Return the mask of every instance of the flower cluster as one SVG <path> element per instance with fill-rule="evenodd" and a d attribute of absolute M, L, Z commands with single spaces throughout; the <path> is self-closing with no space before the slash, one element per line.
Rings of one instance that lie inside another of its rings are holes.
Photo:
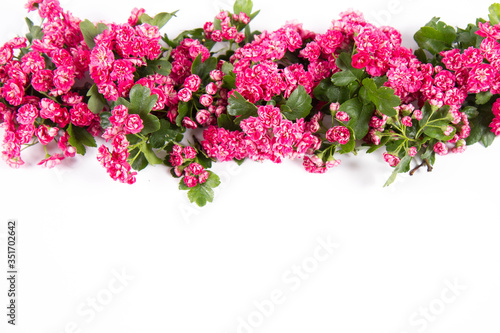
<path fill-rule="evenodd" d="M 161 13 L 152 18 L 141 8 L 134 8 L 126 23 L 95 23 L 80 20 L 62 9 L 58 0 L 29 0 L 26 7 L 29 11 L 37 11 L 42 20 L 39 26 L 27 19 L 29 33 L 24 37 L 15 37 L 0 47 L 0 126 L 2 130 L 1 153 L 7 164 L 16 168 L 24 164 L 21 153 L 24 148 L 40 144 L 47 153 L 38 165 L 53 167 L 65 159 L 86 152 L 86 147 L 98 147 L 97 159 L 113 180 L 131 184 L 135 182 L 137 172 L 149 165 L 164 164 L 172 167 L 171 174 L 180 179 L 180 189 L 188 191 L 188 198 L 201 206 L 213 200 L 213 190 L 221 181 L 209 169 L 214 162 L 254 160 L 280 163 L 286 159 L 302 159 L 305 170 L 311 173 L 323 173 L 341 163 L 337 155 L 353 153 L 365 148 L 368 154 L 384 148 L 381 157 L 394 170 L 386 185 L 391 183 L 398 173 L 413 172 L 425 165 L 431 171 L 437 156 L 462 152 L 477 141 L 488 147 L 500 133 L 500 12 L 498 5 L 490 7 L 489 20 L 479 19 L 465 29 L 456 29 L 435 18 L 414 34 L 419 48 L 415 52 L 403 46 L 400 32 L 390 27 L 378 27 L 366 21 L 360 12 L 350 10 L 341 14 L 326 32 L 320 34 L 304 29 L 300 23 L 289 22 L 274 31 L 254 32 L 249 25 L 258 12 L 252 12 L 253 3 L 247 0 L 236 0 L 232 11 L 223 10 L 200 28 L 183 32 L 173 40 L 159 31 L 176 13 Z"/>

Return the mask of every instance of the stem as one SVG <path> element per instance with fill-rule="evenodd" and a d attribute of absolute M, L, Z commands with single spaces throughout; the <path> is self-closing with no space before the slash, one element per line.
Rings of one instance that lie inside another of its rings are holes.
<path fill-rule="evenodd" d="M 427 166 L 427 172 L 432 172 L 433 168 L 430 164 L 428 160 L 429 159 L 424 159 L 422 163 L 411 170 L 409 174 L 411 175 L 409 176 L 413 176 L 416 171 L 420 168 L 425 165 Z"/>

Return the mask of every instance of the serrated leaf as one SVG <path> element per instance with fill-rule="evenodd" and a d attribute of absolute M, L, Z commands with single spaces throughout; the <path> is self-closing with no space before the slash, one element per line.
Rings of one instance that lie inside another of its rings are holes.
<path fill-rule="evenodd" d="M 332 83 L 331 79 L 323 79 L 319 84 L 313 91 L 313 94 L 315 98 L 321 101 L 329 102 L 329 103 L 333 102 L 337 102 L 342 103 L 346 101 L 342 99 L 341 89 Z M 348 95 L 344 96 L 345 97 Z"/>
<path fill-rule="evenodd" d="M 95 114 L 100 114 L 104 107 L 108 106 L 108 105 L 103 95 L 102 96 L 99 92 L 96 84 L 95 83 L 87 93 L 87 96 L 89 96 L 88 106 L 91 111 Z"/>
<path fill-rule="evenodd" d="M 312 99 L 303 86 L 299 85 L 291 94 L 287 100 L 285 105 L 281 107 L 281 111 L 284 116 L 288 119 L 293 121 L 300 118 L 305 118 L 310 112 L 312 108 Z"/>
<path fill-rule="evenodd" d="M 146 74 L 149 75 L 159 74 L 164 76 L 168 76 L 171 72 L 172 66 L 171 64 L 165 56 L 164 58 L 160 58 L 152 61 L 147 61 Z"/>
<path fill-rule="evenodd" d="M 410 165 L 412 158 L 411 156 L 407 155 L 401 159 L 399 163 L 394 169 L 391 175 L 384 185 L 384 187 L 388 186 L 394 182 L 396 178 L 398 173 L 402 173 L 410 171 Z"/>
<path fill-rule="evenodd" d="M 129 114 L 138 114 L 144 122 L 143 116 L 147 115 L 152 109 L 156 103 L 158 99 L 158 95 L 155 94 L 151 95 L 151 90 L 147 87 L 143 86 L 139 84 L 135 84 L 131 89 L 129 95 L 130 103 L 128 107 L 129 111 Z"/>
<path fill-rule="evenodd" d="M 212 202 L 214 197 L 214 193 L 212 189 L 216 187 L 220 184 L 220 180 L 218 176 L 210 171 L 208 171 L 210 175 L 206 182 L 202 184 L 198 184 L 198 185 L 189 189 L 188 193 L 188 197 L 191 202 L 196 204 L 201 207 L 205 206 L 207 202 Z M 184 189 L 184 186 L 180 185 L 179 189 Z M 180 181 L 183 183 L 183 180 Z"/>
<path fill-rule="evenodd" d="M 491 25 L 497 25 L 499 22 L 500 24 L 500 4 L 496 3 L 493 3 L 489 8 L 489 18 Z"/>
<path fill-rule="evenodd" d="M 233 6 L 233 10 L 234 14 L 238 15 L 241 12 L 243 12 L 247 14 L 248 15 L 250 15 L 253 7 L 253 2 L 250 0 L 236 0 Z"/>
<path fill-rule="evenodd" d="M 470 119 L 470 124 L 471 130 L 469 135 L 466 140 L 468 146 L 472 145 L 478 142 L 482 142 L 483 136 L 490 132 L 490 128 L 489 126 L 492 121 L 494 117 L 493 113 L 486 106 L 482 106 L 478 111 L 477 117 Z M 485 142 L 488 143 L 488 139 L 486 137 Z"/>
<path fill-rule="evenodd" d="M 172 13 L 167 13 L 165 12 L 159 13 L 153 18 L 152 18 L 148 16 L 144 17 L 144 20 L 138 20 L 144 23 L 147 23 L 156 26 L 160 29 L 165 26 L 172 17 L 176 16 L 177 11 L 176 11 Z M 142 17 L 144 14 L 140 16 Z"/>
<path fill-rule="evenodd" d="M 368 133 L 369 129 L 369 123 L 372 116 L 374 112 L 374 108 L 373 104 L 364 104 L 357 98 L 353 98 L 341 104 L 339 110 L 347 113 L 350 118 L 347 124 L 354 132 L 355 139 L 362 139 Z"/>
<path fill-rule="evenodd" d="M 34 40 L 39 39 L 39 40 L 43 39 L 44 34 L 42 28 L 39 26 L 35 26 L 32 21 L 28 18 L 26 16 L 25 20 L 28 26 L 29 31 L 26 35 L 26 37 L 31 44 Z"/>
<path fill-rule="evenodd" d="M 421 48 L 427 50 L 433 54 L 436 55 L 445 50 L 451 48 L 453 43 L 457 37 L 457 34 L 454 28 L 445 24 L 444 22 L 439 21 L 438 22 L 439 18 L 434 18 L 428 25 L 423 27 L 414 35 L 414 39 Z"/>
<path fill-rule="evenodd" d="M 229 97 L 228 101 L 227 114 L 234 116 L 238 116 L 234 121 L 237 125 L 242 120 L 247 118 L 251 116 L 257 116 L 257 112 L 258 108 L 252 103 L 248 101 L 238 92 L 234 91 L 232 95 Z"/>
<path fill-rule="evenodd" d="M 73 146 L 76 150 L 78 154 L 85 156 L 86 150 L 85 146 L 92 147 L 98 147 L 94 138 L 85 128 L 74 126 L 70 123 L 68 127 L 67 132 L 69 136 L 69 144 Z"/>
<path fill-rule="evenodd" d="M 401 101 L 399 97 L 394 94 L 394 90 L 390 88 L 382 86 L 378 88 L 374 80 L 368 78 L 363 80 L 363 85 L 362 89 L 366 89 L 366 94 L 367 96 L 375 106 L 377 110 L 386 115 L 390 117 L 396 116 L 398 114 L 394 108 L 400 105 Z M 360 96 L 362 93 L 360 90 Z"/>
<path fill-rule="evenodd" d="M 456 129 L 454 128 L 450 135 L 445 135 L 443 129 L 447 129 L 445 128 L 450 124 L 448 121 L 442 120 L 444 121 L 436 121 L 431 123 L 424 128 L 424 133 L 428 136 L 435 139 L 442 141 L 447 141 L 452 139 L 456 132 Z"/>
<path fill-rule="evenodd" d="M 221 68 L 221 71 L 225 74 L 227 75 L 233 72 L 234 68 L 234 65 L 229 62 L 224 62 Z"/>

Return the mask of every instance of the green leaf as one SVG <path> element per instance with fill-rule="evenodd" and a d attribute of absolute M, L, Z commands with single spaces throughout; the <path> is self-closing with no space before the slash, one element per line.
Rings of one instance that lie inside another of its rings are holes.
<path fill-rule="evenodd" d="M 435 139 L 442 141 L 447 141 L 451 139 L 452 139 L 456 132 L 456 131 L 455 127 L 449 136 L 445 135 L 444 132 L 447 128 L 449 126 L 450 122 L 445 120 L 437 120 L 439 121 L 435 121 L 429 122 L 429 124 L 428 125 L 424 127 L 424 133 L 428 136 Z"/>
<path fill-rule="evenodd" d="M 312 108 L 312 99 L 303 86 L 299 85 L 291 94 L 287 101 L 285 105 L 281 107 L 281 111 L 284 116 L 288 119 L 293 121 L 300 118 L 305 118 L 310 112 Z"/>
<path fill-rule="evenodd" d="M 209 79 L 210 73 L 211 71 L 216 69 L 218 61 L 215 57 L 211 57 L 202 62 L 201 57 L 201 52 L 195 59 L 192 64 L 192 70 L 191 68 L 192 73 L 198 75 L 200 78 L 203 84 L 205 84 Z"/>
<path fill-rule="evenodd" d="M 176 124 L 178 127 L 182 127 L 182 120 L 186 117 L 188 113 L 191 108 L 191 104 L 188 102 L 186 102 L 180 101 L 178 105 L 178 114 L 176 118 Z"/>
<path fill-rule="evenodd" d="M 171 72 L 172 66 L 168 59 L 164 57 L 165 58 L 161 58 L 154 60 L 150 61 L 149 59 L 147 62 L 147 66 L 145 69 L 146 75 L 150 75 L 159 74 L 164 76 L 168 76 Z"/>
<path fill-rule="evenodd" d="M 434 17 L 427 25 L 423 27 L 414 35 L 414 39 L 421 48 L 427 50 L 433 54 L 436 55 L 445 50 L 451 48 L 453 43 L 457 37 L 457 34 L 454 28 L 445 24 L 444 22 L 439 21 L 439 18 Z"/>
<path fill-rule="evenodd" d="M 160 128 L 160 124 L 159 120 L 156 116 L 149 114 L 142 116 L 141 119 L 142 119 L 144 128 L 141 130 L 141 134 L 145 135 L 158 131 Z"/>
<path fill-rule="evenodd" d="M 476 94 L 476 104 L 480 105 L 485 104 L 490 100 L 493 95 L 490 91 L 485 91 L 487 92 L 481 92 Z"/>
<path fill-rule="evenodd" d="M 238 130 L 239 128 L 234 122 L 229 115 L 225 114 L 221 114 L 217 119 L 217 123 L 218 127 L 228 129 L 226 130 L 233 131 Z"/>
<path fill-rule="evenodd" d="M 458 48 L 463 50 L 469 47 L 480 48 L 481 43 L 484 38 L 475 33 L 480 29 L 476 25 L 472 24 L 468 24 L 467 28 L 465 30 L 463 29 L 457 28 L 457 36 L 456 43 L 458 43 Z"/>
<path fill-rule="evenodd" d="M 156 103 L 158 99 L 158 95 L 155 94 L 151 95 L 151 91 L 150 89 L 139 84 L 135 84 L 132 88 L 129 95 L 130 101 L 128 108 L 130 114 L 139 114 L 144 122 L 143 116 L 147 115 L 152 109 Z"/>
<path fill-rule="evenodd" d="M 149 164 L 153 165 L 158 164 L 162 164 L 163 162 L 161 159 L 157 157 L 152 148 L 152 145 L 145 142 L 143 142 L 139 147 L 141 152 L 145 155 L 144 156 Z"/>
<path fill-rule="evenodd" d="M 316 88 L 314 89 L 313 94 L 315 98 L 321 101 L 330 102 L 328 103 L 337 102 L 342 103 L 349 99 L 348 94 L 344 94 L 341 92 L 346 90 L 341 89 L 333 84 L 331 80 L 327 78 L 322 80 Z"/>
<path fill-rule="evenodd" d="M 100 124 L 103 129 L 105 129 L 111 126 L 113 126 L 112 125 L 109 119 L 111 116 L 111 112 L 103 112 L 99 115 L 100 117 Z"/>
<path fill-rule="evenodd" d="M 189 189 L 188 193 L 188 197 L 191 203 L 195 203 L 201 207 L 205 206 L 207 202 L 212 202 L 214 197 L 214 191 L 211 189 L 219 186 L 220 180 L 218 176 L 212 172 L 208 171 L 210 175 L 206 182 L 202 184 L 198 184 L 196 187 L 188 188 L 185 184 L 182 178 L 180 182 L 179 189 L 184 190 Z"/>
<path fill-rule="evenodd" d="M 361 88 L 360 95 L 366 93 L 366 96 L 374 103 L 377 110 L 386 115 L 390 117 L 396 116 L 398 114 L 394 108 L 400 105 L 401 101 L 399 97 L 394 94 L 394 90 L 390 88 L 382 86 L 378 88 L 374 80 L 368 78 L 363 80 L 363 87 Z"/>
<path fill-rule="evenodd" d="M 85 42 L 90 49 L 94 48 L 95 44 L 94 40 L 96 36 L 103 33 L 103 31 L 107 29 L 106 25 L 102 23 L 98 23 L 96 27 L 93 23 L 88 20 L 84 20 L 86 21 L 81 21 L 79 25 L 81 31 Z"/>
<path fill-rule="evenodd" d="M 231 90 L 236 88 L 236 74 L 235 74 L 231 72 L 230 74 L 226 74 L 223 78 L 223 87 Z"/>
<path fill-rule="evenodd" d="M 228 101 L 227 114 L 234 116 L 238 116 L 234 121 L 237 125 L 242 120 L 247 118 L 251 116 L 257 116 L 257 112 L 258 108 L 252 103 L 248 102 L 238 91 L 234 91 L 232 95 L 229 97 Z"/>
<path fill-rule="evenodd" d="M 253 4 L 251 0 L 236 0 L 233 7 L 234 14 L 238 15 L 241 12 L 243 12 L 247 14 L 248 15 L 250 15 L 253 7 Z"/>
<path fill-rule="evenodd" d="M 89 96 L 88 106 L 91 111 L 95 114 L 100 114 L 104 107 L 108 106 L 108 105 L 103 95 L 101 95 L 98 91 L 97 85 L 95 83 L 87 93 L 87 96 Z"/>
<path fill-rule="evenodd" d="M 384 185 L 384 187 L 388 186 L 394 182 L 396 178 L 398 173 L 404 173 L 410 171 L 410 163 L 412 159 L 412 157 L 408 155 L 406 155 L 406 156 L 402 158 L 397 166 L 396 166 L 391 175 Z"/>
<path fill-rule="evenodd" d="M 70 123 L 68 127 L 67 132 L 69 136 L 69 144 L 73 146 L 76 150 L 78 154 L 85 155 L 86 151 L 85 146 L 92 147 L 98 147 L 94 138 L 86 129 L 82 127 L 74 126 Z"/>
<path fill-rule="evenodd" d="M 339 110 L 347 113 L 350 118 L 347 124 L 354 132 L 354 139 L 362 139 L 368 133 L 369 129 L 369 123 L 372 116 L 374 112 L 374 108 L 373 104 L 363 104 L 359 98 L 354 98 L 345 102 L 340 106 Z"/>
<path fill-rule="evenodd" d="M 160 30 L 172 17 L 176 16 L 177 11 L 176 11 L 172 13 L 168 13 L 164 12 L 158 14 L 153 18 L 146 14 L 143 14 L 139 17 L 138 22 L 140 24 L 147 23 L 151 25 L 157 26 Z"/>
<path fill-rule="evenodd" d="M 496 3 L 493 3 L 489 8 L 489 18 L 491 25 L 497 25 L 499 22 L 500 24 L 500 4 Z"/>
<path fill-rule="evenodd" d="M 148 166 L 148 161 L 146 157 L 142 151 L 138 148 L 135 148 L 130 152 L 129 157 L 127 161 L 132 164 L 131 165 L 131 166 L 134 170 L 139 171 L 143 169 Z"/>
<path fill-rule="evenodd" d="M 26 37 L 31 44 L 36 39 L 40 40 L 43 39 L 44 34 L 42 28 L 39 26 L 35 26 L 32 21 L 28 18 L 24 18 L 28 26 L 29 31 L 30 32 L 26 34 Z"/>
<path fill-rule="evenodd" d="M 334 84 L 338 86 L 346 86 L 353 82 L 357 80 L 357 78 L 352 72 L 348 71 L 342 71 L 336 73 L 332 75 L 331 79 Z"/>
<path fill-rule="evenodd" d="M 470 119 L 470 125 L 471 129 L 469 137 L 466 140 L 467 145 L 469 146 L 479 142 L 486 143 L 490 143 L 489 138 L 485 138 L 484 142 L 483 142 L 483 138 L 491 130 L 489 126 L 492 121 L 494 117 L 493 112 L 492 114 L 491 109 L 486 106 L 482 106 L 479 108 L 477 117 Z"/>
<path fill-rule="evenodd" d="M 152 133 L 150 137 L 150 141 L 152 148 L 156 148 L 158 149 L 163 148 L 170 142 L 181 142 L 183 135 L 180 130 L 171 128 L 171 123 L 164 119 L 160 119 L 160 129 Z"/>
<path fill-rule="evenodd" d="M 227 75 L 233 72 L 234 68 L 234 64 L 233 66 L 230 62 L 224 62 L 221 69 L 222 72 Z"/>
<path fill-rule="evenodd" d="M 493 132 L 489 131 L 488 131 L 482 136 L 481 141 L 482 145 L 487 148 L 488 147 L 493 143 L 496 137 L 496 136 Z"/>

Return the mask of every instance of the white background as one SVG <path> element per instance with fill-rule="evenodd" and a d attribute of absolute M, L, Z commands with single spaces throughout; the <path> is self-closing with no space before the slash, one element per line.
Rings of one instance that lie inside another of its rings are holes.
<path fill-rule="evenodd" d="M 256 332 L 368 332 L 375 333 L 454 332 L 499 332 L 500 290 L 500 232 L 498 208 L 500 142 L 489 148 L 473 145 L 464 154 L 439 157 L 431 174 L 422 170 L 412 177 L 402 174 L 390 188 L 381 187 L 392 171 L 379 154 L 342 157 L 342 165 L 322 176 L 305 173 L 299 160 L 276 165 L 270 163 L 218 164 L 213 169 L 223 180 L 214 202 L 201 209 L 190 204 L 164 166 L 149 167 L 140 173 L 133 187 L 113 182 L 95 159 L 95 149 L 89 149 L 87 156 L 64 161 L 57 169 L 48 170 L 35 165 L 44 155 L 38 146 L 26 152 L 27 165 L 17 171 L 0 164 L 0 325 L 2 332 L 118 332 L 122 333 L 159 332 L 251 333 Z M 350 7 L 361 10 L 367 18 L 381 25 L 390 24 L 403 32 L 405 46 L 414 48 L 413 33 L 435 15 L 452 25 L 464 25 L 488 14 L 489 1 L 319 1 L 255 1 L 254 8 L 263 10 L 251 26 L 258 29 L 276 29 L 290 19 L 299 19 L 307 29 L 324 32 L 338 13 Z M 181 11 L 162 31 L 174 36 L 184 29 L 200 27 L 221 9 L 231 9 L 231 0 L 174 2 L 149 0 L 87 1 L 65 0 L 63 6 L 82 19 L 124 22 L 139 3 L 152 15 L 161 11 Z M 18 326 L 7 325 L 6 238 L 7 219 L 17 218 L 19 239 Z M 0 1 L 0 42 L 25 33 L 23 1 Z M 340 244 L 331 254 L 319 248 L 319 239 Z M 306 277 L 293 270 L 303 265 L 310 272 Z M 430 307 L 430 317 L 424 320 L 420 312 Z M 124 282 L 115 278 L 122 273 L 129 277 Z M 461 286 L 456 291 L 449 288 L 450 283 Z"/>

